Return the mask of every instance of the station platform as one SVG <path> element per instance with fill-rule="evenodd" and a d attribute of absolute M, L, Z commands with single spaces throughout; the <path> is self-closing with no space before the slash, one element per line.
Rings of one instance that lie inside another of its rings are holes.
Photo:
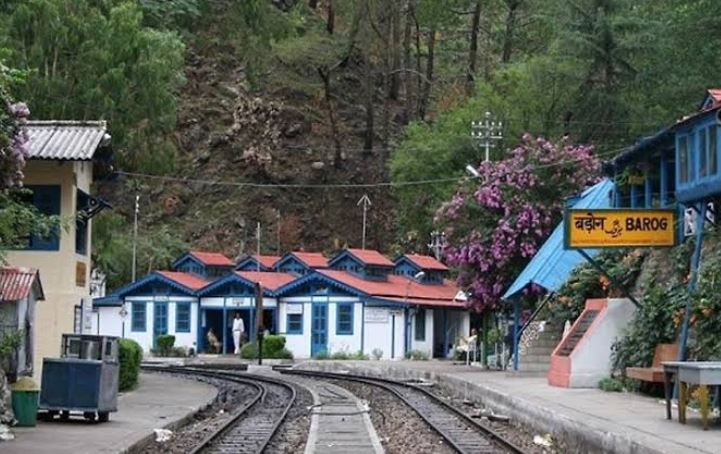
<path fill-rule="evenodd" d="M 109 423 L 89 423 L 79 418 L 73 418 L 67 422 L 46 422 L 38 421 L 38 426 L 25 428 L 17 427 L 12 429 L 16 440 L 0 443 L 0 451 L 4 454 L 45 454 L 49 452 L 61 454 L 102 453 L 113 453 L 124 452 L 137 443 L 154 434 L 153 429 L 166 427 L 183 420 L 211 402 L 217 394 L 216 387 L 196 381 L 156 374 L 141 373 L 139 386 L 134 390 L 120 395 L 118 401 L 118 412 L 111 414 Z"/>
<path fill-rule="evenodd" d="M 504 372 L 483 370 L 477 367 L 458 365 L 445 361 L 305 361 L 295 367 L 300 368 L 374 375 L 397 379 L 423 378 L 436 381 L 444 388 L 460 396 L 480 403 L 491 408 L 494 412 L 510 416 L 512 420 L 541 435 L 548 433 L 562 440 L 569 452 L 602 452 L 643 454 L 672 453 L 718 453 L 721 433 L 721 425 L 714 423 L 707 432 L 702 430 L 700 414 L 689 412 L 687 425 L 679 424 L 674 408 L 672 420 L 665 420 L 665 405 L 662 399 L 643 396 L 638 394 L 605 392 L 598 389 L 568 389 L 549 386 L 545 377 L 510 377 Z"/>

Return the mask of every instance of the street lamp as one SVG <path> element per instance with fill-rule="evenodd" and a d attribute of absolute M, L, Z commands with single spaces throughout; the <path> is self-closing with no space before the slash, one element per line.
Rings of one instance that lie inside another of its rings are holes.
<path fill-rule="evenodd" d="M 122 322 L 122 326 L 121 337 L 124 338 L 125 332 L 125 320 L 128 314 L 128 312 L 126 308 L 124 302 L 119 312 Z"/>
<path fill-rule="evenodd" d="M 469 164 L 464 169 L 472 176 L 478 178 L 476 177 L 480 177 L 480 173 L 478 172 L 476 168 Z"/>
<path fill-rule="evenodd" d="M 408 313 L 408 317 L 406 318 L 405 335 L 405 350 L 406 354 L 410 349 L 411 339 L 411 314 L 414 318 L 416 315 L 415 309 L 412 314 Z M 408 302 L 410 287 L 413 282 L 417 282 L 421 280 L 425 276 L 425 272 L 420 271 L 414 275 L 412 279 L 409 279 L 406 289 L 404 303 L 407 307 Z"/>

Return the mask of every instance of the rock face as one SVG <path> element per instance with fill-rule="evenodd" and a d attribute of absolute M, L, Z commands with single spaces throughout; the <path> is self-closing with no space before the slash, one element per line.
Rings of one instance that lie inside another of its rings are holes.
<path fill-rule="evenodd" d="M 14 414 L 12 408 L 11 392 L 7 378 L 4 371 L 0 368 L 0 424 L 12 425 L 15 421 Z"/>

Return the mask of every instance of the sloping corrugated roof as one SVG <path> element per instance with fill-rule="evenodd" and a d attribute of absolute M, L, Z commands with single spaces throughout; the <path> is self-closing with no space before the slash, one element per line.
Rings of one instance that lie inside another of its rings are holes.
<path fill-rule="evenodd" d="M 375 250 L 363 249 L 359 249 L 349 248 L 345 250 L 360 261 L 365 265 L 378 266 L 392 267 L 393 263 L 379 252 Z"/>
<path fill-rule="evenodd" d="M 431 256 L 422 255 L 416 254 L 405 254 L 403 257 L 407 258 L 411 262 L 423 270 L 446 271 L 448 270 L 447 266 L 442 263 L 435 258 Z"/>
<path fill-rule="evenodd" d="M 533 284 L 543 287 L 547 291 L 556 291 L 563 285 L 574 268 L 585 260 L 576 250 L 565 250 L 564 245 L 564 229 L 563 222 L 561 222 L 502 297 L 505 299 L 513 299 L 521 296 L 523 291 L 528 285 Z M 598 209 L 611 207 L 610 191 L 614 188 L 611 180 L 605 179 L 582 193 L 581 197 L 574 201 L 572 208 L 581 208 Z M 598 251 L 589 249 L 584 251 L 591 256 L 597 255 Z"/>
<path fill-rule="evenodd" d="M 157 271 L 157 273 L 189 289 L 193 290 L 197 290 L 207 285 L 209 282 L 193 274 L 184 272 L 168 271 Z"/>
<path fill-rule="evenodd" d="M 285 285 L 298 278 L 295 274 L 279 272 L 249 271 L 237 271 L 236 274 L 253 283 L 259 283 L 266 289 L 273 291 Z"/>
<path fill-rule="evenodd" d="M 190 254 L 198 260 L 205 265 L 210 266 L 234 266 L 234 263 L 227 257 L 220 253 L 213 252 L 195 251 L 191 251 Z"/>
<path fill-rule="evenodd" d="M 422 284 L 400 275 L 389 275 L 385 281 L 380 281 L 366 280 L 349 272 L 336 270 L 318 270 L 319 273 L 348 286 L 356 289 L 363 293 L 371 296 L 382 297 L 413 298 L 417 299 L 440 300 L 452 301 L 458 292 L 458 289 L 453 281 L 446 280 L 441 284 Z"/>
<path fill-rule="evenodd" d="M 321 253 L 309 252 L 295 251 L 290 253 L 300 261 L 310 268 L 328 268 L 328 261 L 326 257 Z"/>
<path fill-rule="evenodd" d="M 276 262 L 282 258 L 280 256 L 270 255 L 253 255 L 252 258 L 258 262 L 263 266 L 267 268 L 272 268 Z"/>
<path fill-rule="evenodd" d="M 16 301 L 21 300 L 27 297 L 32 289 L 35 288 L 37 299 L 43 300 L 44 296 L 39 276 L 38 270 L 30 268 L 18 267 L 4 267 L 0 269 L 0 301 Z"/>
<path fill-rule="evenodd" d="M 30 159 L 61 160 L 71 160 L 76 161 L 91 160 L 96 150 L 100 146 L 107 134 L 107 126 L 105 121 L 29 121 L 24 127 L 29 139 L 28 147 Z"/>

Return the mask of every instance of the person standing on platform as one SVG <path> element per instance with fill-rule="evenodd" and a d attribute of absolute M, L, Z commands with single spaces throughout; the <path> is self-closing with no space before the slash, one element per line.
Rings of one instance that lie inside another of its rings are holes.
<path fill-rule="evenodd" d="M 241 341 L 244 331 L 244 324 L 243 320 L 240 315 L 240 313 L 236 312 L 232 327 L 233 340 L 235 349 L 235 353 L 236 355 L 240 353 Z"/>

